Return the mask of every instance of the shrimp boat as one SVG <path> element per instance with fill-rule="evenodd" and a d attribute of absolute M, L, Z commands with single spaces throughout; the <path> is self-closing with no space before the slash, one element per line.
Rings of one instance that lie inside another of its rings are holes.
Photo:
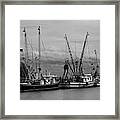
<path fill-rule="evenodd" d="M 50 90 L 57 89 L 60 81 L 59 82 L 59 77 L 55 76 L 57 75 L 52 75 L 50 74 L 48 75 L 42 75 L 44 76 L 40 79 L 22 79 L 20 85 L 20 89 L 21 93 L 23 91 L 29 91 L 44 90 Z"/>
<path fill-rule="evenodd" d="M 89 36 L 88 31 L 85 37 L 81 54 L 79 60 L 73 58 L 72 52 L 70 47 L 67 35 L 65 33 L 65 37 L 64 37 L 66 41 L 68 50 L 70 57 L 71 61 L 68 59 L 65 60 L 63 76 L 59 77 L 57 75 L 53 75 L 49 73 L 43 74 L 41 68 L 41 58 L 40 41 L 40 25 L 38 28 L 38 40 L 39 56 L 38 63 L 39 63 L 35 71 L 33 68 L 31 71 L 30 66 L 28 56 L 27 41 L 25 27 L 24 30 L 23 29 L 25 40 L 25 58 L 21 60 L 20 65 L 20 91 L 28 91 L 45 90 L 63 89 L 74 88 L 83 88 L 92 87 L 96 87 L 100 86 L 100 76 L 98 72 L 99 68 L 99 67 L 98 63 L 95 68 L 95 70 L 92 74 L 90 73 L 84 73 L 83 68 L 83 60 L 85 48 L 88 36 Z M 94 50 L 96 57 L 96 64 L 97 62 L 97 54 L 96 50 Z M 23 51 L 22 49 L 21 51 Z M 71 75 L 68 75 L 69 74 Z"/>
<path fill-rule="evenodd" d="M 23 91 L 28 91 L 43 90 L 50 90 L 57 89 L 59 86 L 60 80 L 58 76 L 57 75 L 53 75 L 49 73 L 50 74 L 44 74 L 41 72 L 40 59 L 41 59 L 40 56 L 41 58 L 40 43 L 40 25 L 38 29 L 39 47 L 38 45 L 39 49 L 39 57 L 38 61 L 39 65 L 37 66 L 36 71 L 32 66 L 31 68 L 31 64 L 28 62 L 30 61 L 28 57 L 28 53 L 27 42 L 26 31 L 24 27 L 23 33 L 24 31 L 25 43 L 25 49 L 26 49 L 25 53 L 25 57 L 21 57 L 20 64 L 20 89 L 21 93 Z M 23 49 L 20 49 L 20 52 L 23 52 Z M 32 71 L 31 69 L 32 67 Z"/>
<path fill-rule="evenodd" d="M 85 37 L 85 41 L 84 41 L 82 50 L 81 55 L 78 61 L 76 58 L 74 61 L 73 57 L 72 52 L 70 47 L 67 35 L 65 33 L 65 37 L 64 37 L 66 41 L 68 49 L 69 54 L 71 59 L 71 63 L 68 58 L 65 62 L 64 68 L 64 72 L 62 78 L 62 82 L 60 83 L 60 87 L 65 89 L 66 88 L 81 88 L 92 87 L 96 87 L 100 86 L 100 77 L 98 71 L 99 67 L 98 63 L 95 69 L 95 72 L 93 74 L 89 73 L 90 74 L 85 74 L 83 71 L 83 58 L 86 44 L 88 36 L 89 36 L 88 31 Z M 68 77 L 69 69 L 70 68 L 71 75 L 72 76 Z M 97 54 L 96 50 L 94 50 L 96 57 L 96 63 L 97 61 Z"/>

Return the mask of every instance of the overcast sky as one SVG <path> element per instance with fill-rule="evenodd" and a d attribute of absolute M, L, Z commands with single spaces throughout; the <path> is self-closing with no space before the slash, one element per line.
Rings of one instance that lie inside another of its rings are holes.
<path fill-rule="evenodd" d="M 24 48 L 25 44 L 24 39 L 23 29 L 25 26 L 27 35 L 27 40 L 31 43 L 34 51 L 34 53 L 38 54 L 38 26 L 42 27 L 41 28 L 41 37 L 40 35 L 41 41 L 41 48 L 42 56 L 48 55 L 46 56 L 50 57 L 61 58 L 65 58 L 69 56 L 68 50 L 66 44 L 65 37 L 64 39 L 64 34 L 67 34 L 69 42 L 73 55 L 74 58 L 76 54 L 77 57 L 80 57 L 81 52 L 86 33 L 89 32 L 90 36 L 88 38 L 86 47 L 85 52 L 85 57 L 95 57 L 94 50 L 97 49 L 98 59 L 100 55 L 100 21 L 96 20 L 38 20 L 21 20 L 20 25 L 20 47 L 23 48 Z M 31 48 L 29 44 L 28 45 L 29 50 L 31 53 Z"/>

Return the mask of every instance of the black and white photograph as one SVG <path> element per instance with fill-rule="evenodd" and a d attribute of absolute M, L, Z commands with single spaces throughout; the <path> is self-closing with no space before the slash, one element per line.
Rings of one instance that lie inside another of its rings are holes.
<path fill-rule="evenodd" d="M 100 20 L 21 20 L 20 23 L 20 100 L 100 100 Z"/>

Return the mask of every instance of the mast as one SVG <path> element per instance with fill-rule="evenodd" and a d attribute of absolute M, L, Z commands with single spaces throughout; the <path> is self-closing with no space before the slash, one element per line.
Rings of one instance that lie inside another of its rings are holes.
<path fill-rule="evenodd" d="M 78 62 L 76 52 L 76 39 L 75 42 L 75 70 L 76 74 L 78 70 Z"/>
<path fill-rule="evenodd" d="M 67 37 L 66 33 L 64 38 L 66 39 L 66 40 L 69 52 L 71 59 L 71 60 L 73 67 L 73 72 L 75 72 L 75 67 L 73 59 L 72 54 L 69 43 Z"/>
<path fill-rule="evenodd" d="M 25 53 L 26 63 L 28 63 L 28 51 L 27 42 L 26 31 L 24 26 L 23 34 L 24 32 L 25 42 Z"/>
<path fill-rule="evenodd" d="M 96 50 L 94 50 L 96 57 L 96 67 L 94 75 L 94 77 L 98 76 L 99 73 L 98 72 L 99 67 L 97 59 L 97 54 Z"/>
<path fill-rule="evenodd" d="M 98 67 L 97 57 L 97 53 L 95 49 L 94 52 L 96 56 L 96 61 Z"/>
<path fill-rule="evenodd" d="M 40 77 L 40 70 L 41 72 L 40 61 L 41 54 L 40 47 L 40 25 L 38 28 L 38 44 L 39 56 L 39 68 L 38 66 L 39 74 L 39 79 Z"/>
<path fill-rule="evenodd" d="M 87 40 L 88 36 L 89 36 L 88 32 L 87 32 L 83 46 L 83 47 L 80 59 L 79 70 L 80 75 L 83 74 L 82 66 L 82 62 L 84 53 L 85 47 Z"/>

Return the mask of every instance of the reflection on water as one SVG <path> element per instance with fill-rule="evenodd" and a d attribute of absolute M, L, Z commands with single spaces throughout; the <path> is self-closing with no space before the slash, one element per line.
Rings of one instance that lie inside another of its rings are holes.
<path fill-rule="evenodd" d="M 100 87 L 96 87 L 94 88 L 75 89 L 61 89 L 57 90 L 45 91 L 29 92 L 20 93 L 20 99 L 23 100 L 100 100 Z"/>

